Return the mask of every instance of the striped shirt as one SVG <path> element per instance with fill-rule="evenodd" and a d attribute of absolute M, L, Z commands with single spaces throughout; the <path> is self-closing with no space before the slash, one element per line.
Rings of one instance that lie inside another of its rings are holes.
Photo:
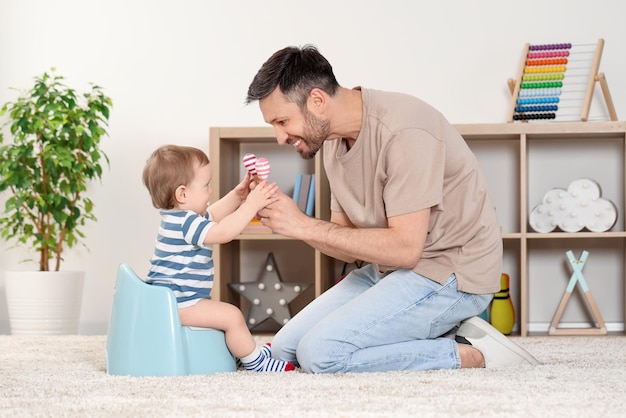
<path fill-rule="evenodd" d="M 214 276 L 214 265 L 212 255 L 212 246 L 203 245 L 208 230 L 216 223 L 210 219 L 208 211 L 205 216 L 200 216 L 194 211 L 175 210 L 160 210 L 162 217 L 156 242 L 155 250 L 150 262 L 151 266 L 146 282 L 155 285 L 164 286 L 170 288 L 176 297 L 179 309 L 193 305 L 201 299 L 210 299 Z"/>

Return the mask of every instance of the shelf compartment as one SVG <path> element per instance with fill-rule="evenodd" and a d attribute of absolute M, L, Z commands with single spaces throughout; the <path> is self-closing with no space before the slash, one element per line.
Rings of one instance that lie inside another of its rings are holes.
<path fill-rule="evenodd" d="M 606 322 L 626 323 L 626 266 L 626 195 L 626 121 L 597 122 L 480 124 L 455 125 L 476 155 L 487 181 L 503 232 L 504 258 L 503 270 L 511 275 L 511 292 L 517 316 L 516 321 L 521 336 L 527 336 L 529 324 L 550 323 L 572 273 L 568 268 L 565 252 L 571 249 L 577 256 L 585 249 L 591 252 L 585 270 L 589 269 L 589 284 Z M 618 213 L 616 224 L 607 232 L 561 232 L 539 233 L 532 230 L 528 222 L 528 216 L 550 188 L 565 188 L 577 178 L 588 178 L 599 183 L 602 190 L 602 197 L 614 203 Z M 567 307 L 563 317 L 564 322 L 587 321 L 583 311 Z M 574 306 L 576 297 L 572 296 L 570 303 Z M 504 215 L 500 208 L 506 208 Z"/>
<path fill-rule="evenodd" d="M 247 302 L 229 287 L 228 283 L 243 281 L 256 281 L 250 279 L 253 270 L 262 268 L 268 252 L 272 251 L 284 281 L 308 282 L 312 284 L 304 294 L 290 304 L 290 310 L 293 315 L 314 298 L 318 296 L 334 284 L 336 266 L 333 259 L 324 255 L 301 241 L 277 234 L 243 233 L 230 243 L 214 246 L 215 274 L 213 294 L 215 299 L 232 303 L 245 309 Z M 313 160 L 304 160 L 291 147 L 278 145 L 272 127 L 210 127 L 209 132 L 209 156 L 211 160 L 214 181 L 212 202 L 222 197 L 238 184 L 245 175 L 242 159 L 245 153 L 250 152 L 270 160 L 271 168 L 269 180 L 276 183 L 282 191 L 288 195 L 292 194 L 297 174 L 307 173 L 316 175 L 315 193 L 315 217 L 328 220 L 330 214 L 329 207 L 330 193 L 327 178 L 323 169 L 321 151 Z M 291 275 L 299 278 L 290 279 Z"/>

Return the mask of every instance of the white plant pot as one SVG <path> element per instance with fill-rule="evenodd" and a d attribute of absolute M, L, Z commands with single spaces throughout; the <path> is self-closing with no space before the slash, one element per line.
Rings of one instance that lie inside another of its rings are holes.
<path fill-rule="evenodd" d="M 83 290 L 84 272 L 80 271 L 53 271 L 49 272 L 33 271 L 9 271 L 4 274 L 9 318 L 12 335 L 50 335 L 77 334 Z"/>

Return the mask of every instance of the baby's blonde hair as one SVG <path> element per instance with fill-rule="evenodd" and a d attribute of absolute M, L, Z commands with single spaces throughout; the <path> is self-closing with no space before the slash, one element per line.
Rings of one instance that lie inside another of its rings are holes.
<path fill-rule="evenodd" d="M 155 150 L 147 161 L 143 171 L 142 179 L 145 186 L 149 191 L 154 207 L 158 209 L 174 209 L 176 204 L 175 192 L 178 187 L 182 185 L 187 185 L 193 180 L 196 169 L 204 166 L 210 163 L 206 154 L 201 150 L 197 148 L 187 146 L 169 145 L 164 145 Z"/>

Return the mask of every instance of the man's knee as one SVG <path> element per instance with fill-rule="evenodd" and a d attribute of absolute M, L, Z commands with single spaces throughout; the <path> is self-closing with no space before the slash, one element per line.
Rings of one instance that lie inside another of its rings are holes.
<path fill-rule="evenodd" d="M 291 347 L 292 342 L 290 338 L 279 331 L 273 338 L 271 343 L 271 347 L 272 357 L 281 360 L 285 361 L 289 361 L 297 365 L 296 357 L 295 352 L 295 348 Z"/>
<path fill-rule="evenodd" d="M 312 340 L 308 338 L 303 338 L 297 348 L 296 355 L 299 365 L 304 372 L 311 373 L 337 373 L 342 372 L 345 366 L 345 361 L 344 356 L 337 354 L 337 350 L 331 350 L 329 342 L 323 343 L 321 339 Z"/>

